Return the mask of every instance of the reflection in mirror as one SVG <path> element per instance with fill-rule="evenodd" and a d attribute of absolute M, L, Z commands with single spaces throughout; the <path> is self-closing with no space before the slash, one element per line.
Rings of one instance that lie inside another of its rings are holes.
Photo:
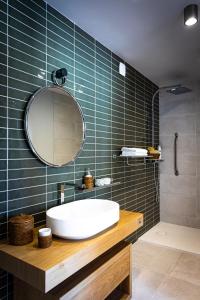
<path fill-rule="evenodd" d="M 62 166 L 67 164 L 75 159 L 82 148 L 84 139 L 84 123 L 82 111 L 78 103 L 63 87 L 53 86 L 52 87 L 42 88 L 33 95 L 29 102 L 26 113 L 26 132 L 30 146 L 39 159 L 48 165 L 55 166 Z"/>

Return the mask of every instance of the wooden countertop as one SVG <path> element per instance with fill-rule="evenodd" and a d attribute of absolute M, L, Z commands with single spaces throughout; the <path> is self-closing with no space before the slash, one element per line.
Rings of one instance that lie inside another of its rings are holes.
<path fill-rule="evenodd" d="M 53 240 L 52 246 L 46 249 L 41 249 L 37 247 L 37 237 L 32 243 L 22 246 L 17 246 L 9 245 L 6 241 L 0 242 L 0 268 L 5 270 L 43 292 L 47 292 L 53 288 L 86 265 L 125 238 L 142 226 L 143 214 L 121 210 L 119 222 L 112 228 L 90 239 L 77 241 L 71 240 L 66 240 L 54 237 Z"/>

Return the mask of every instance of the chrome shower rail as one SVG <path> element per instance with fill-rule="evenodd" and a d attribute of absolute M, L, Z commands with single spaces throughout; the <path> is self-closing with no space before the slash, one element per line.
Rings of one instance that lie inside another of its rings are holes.
<path fill-rule="evenodd" d="M 175 136 L 174 139 L 174 173 L 176 177 L 177 175 L 178 177 L 179 173 L 177 165 L 177 144 L 178 138 L 178 134 L 177 132 L 173 135 Z"/>

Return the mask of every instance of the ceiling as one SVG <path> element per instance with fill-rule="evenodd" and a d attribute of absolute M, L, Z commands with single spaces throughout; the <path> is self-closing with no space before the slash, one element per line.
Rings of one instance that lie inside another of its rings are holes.
<path fill-rule="evenodd" d="M 195 3 L 199 5 L 200 11 L 200 0 L 116 0 L 47 0 L 47 2 L 96 39 L 118 55 L 147 77 L 160 86 L 168 84 L 181 83 L 188 84 L 200 84 L 200 22 L 190 28 L 186 28 L 183 23 L 183 10 L 186 5 Z"/>

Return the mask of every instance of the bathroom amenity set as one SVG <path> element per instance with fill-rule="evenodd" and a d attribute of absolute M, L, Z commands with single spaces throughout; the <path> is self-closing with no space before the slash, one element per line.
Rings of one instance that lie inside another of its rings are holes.
<path fill-rule="evenodd" d="M 161 146 L 158 146 L 158 150 L 153 147 L 148 147 L 147 150 L 142 148 L 138 148 L 124 147 L 121 148 L 121 155 L 119 156 L 126 157 L 147 157 L 149 156 L 153 158 L 154 159 L 161 159 Z"/>
<path fill-rule="evenodd" d="M 104 186 L 109 185 L 113 182 L 113 179 L 109 177 L 101 178 L 94 179 L 94 178 L 91 173 L 89 167 L 85 172 L 85 174 L 83 178 L 83 185 L 85 189 L 91 189 L 95 186 L 96 187 L 100 187 Z"/>

